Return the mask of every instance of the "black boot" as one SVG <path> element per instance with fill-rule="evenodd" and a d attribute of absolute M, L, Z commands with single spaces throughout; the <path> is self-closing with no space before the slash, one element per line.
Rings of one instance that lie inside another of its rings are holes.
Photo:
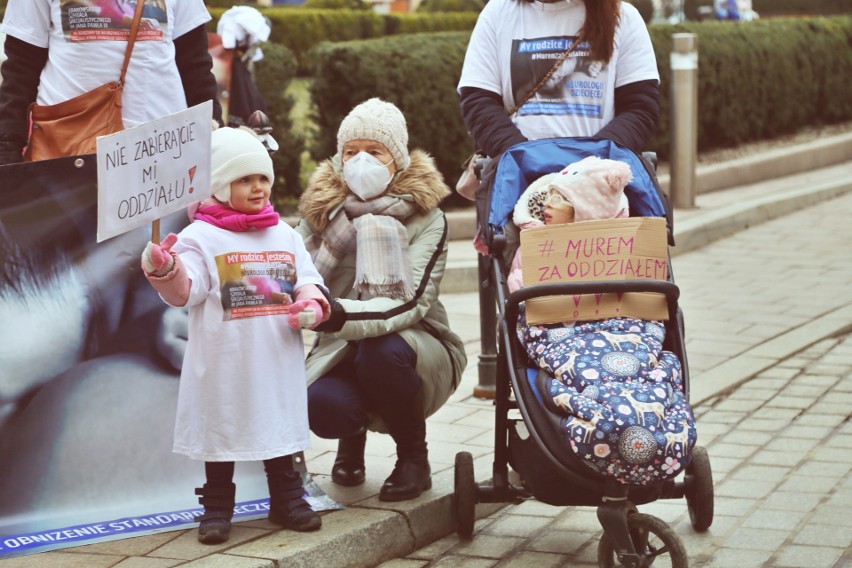
<path fill-rule="evenodd" d="M 206 483 L 203 487 L 195 489 L 195 493 L 200 496 L 199 503 L 204 506 L 204 514 L 197 518 L 200 522 L 198 533 L 198 542 L 205 544 L 219 544 L 228 540 L 231 528 L 231 520 L 233 515 L 235 502 L 235 483 L 217 484 Z"/>
<path fill-rule="evenodd" d="M 303 498 L 304 492 L 301 475 L 293 469 L 291 455 L 264 461 L 270 494 L 270 504 L 269 521 L 292 530 L 303 532 L 319 530 L 322 524 L 321 518 Z M 275 468 L 269 466 L 271 462 L 276 464 Z"/>
<path fill-rule="evenodd" d="M 358 434 L 339 440 L 336 458 L 331 473 L 333 482 L 345 486 L 356 486 L 364 483 L 365 479 L 364 453 L 367 435 L 366 428 Z"/>
<path fill-rule="evenodd" d="M 420 393 L 405 404 L 398 405 L 383 417 L 397 446 L 397 459 L 394 470 L 380 489 L 379 500 L 392 502 L 414 499 L 420 496 L 422 492 L 432 488 L 430 465 L 429 467 L 426 439 L 426 426 L 422 397 Z"/>

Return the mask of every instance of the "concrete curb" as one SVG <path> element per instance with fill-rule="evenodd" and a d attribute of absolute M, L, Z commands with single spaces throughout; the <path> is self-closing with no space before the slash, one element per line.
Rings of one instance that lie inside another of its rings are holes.
<path fill-rule="evenodd" d="M 718 209 L 700 216 L 675 223 L 674 235 L 676 244 L 671 250 L 672 256 L 691 251 L 747 228 L 842 195 L 852 191 L 852 179 L 825 182 L 816 186 L 749 200 Z"/>
<path fill-rule="evenodd" d="M 844 334 L 852 330 L 852 303 L 848 303 L 843 306 L 829 311 L 801 327 L 791 330 L 765 342 L 701 374 L 700 381 L 691 381 L 690 402 L 693 406 L 697 406 L 734 389 L 763 371 L 791 357 L 824 339 Z"/>
<path fill-rule="evenodd" d="M 848 161 L 852 153 L 852 132 L 789 147 L 782 148 L 717 164 L 698 166 L 696 172 L 696 190 L 698 194 L 747 185 L 829 166 Z M 666 174 L 659 177 L 660 186 L 668 193 L 670 181 L 670 176 Z"/>
<path fill-rule="evenodd" d="M 193 567 L 273 568 L 278 565 L 293 568 L 338 568 L 371 567 L 393 559 L 402 557 L 450 534 L 456 527 L 456 516 L 453 497 L 454 473 L 451 469 L 433 474 L 433 489 L 417 500 L 397 503 L 383 503 L 374 497 L 352 504 L 348 508 L 323 515 L 323 526 L 320 531 L 311 533 L 298 533 L 290 531 L 279 531 L 187 564 Z M 477 505 L 477 518 L 483 518 L 506 506 L 507 503 Z"/>

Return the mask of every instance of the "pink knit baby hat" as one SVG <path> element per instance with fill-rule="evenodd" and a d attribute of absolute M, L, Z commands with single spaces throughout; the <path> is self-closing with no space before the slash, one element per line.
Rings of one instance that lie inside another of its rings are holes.
<path fill-rule="evenodd" d="M 554 188 L 574 206 L 574 222 L 615 218 L 624 207 L 623 198 L 625 186 L 632 180 L 632 173 L 629 164 L 620 161 L 589 156 L 564 168 L 550 181 L 549 188 Z"/>

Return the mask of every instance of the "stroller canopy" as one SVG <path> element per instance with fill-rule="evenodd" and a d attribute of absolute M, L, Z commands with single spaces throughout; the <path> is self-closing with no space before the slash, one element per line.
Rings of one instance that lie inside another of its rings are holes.
<path fill-rule="evenodd" d="M 515 205 L 526 188 L 534 181 L 543 175 L 559 171 L 567 165 L 591 155 L 626 162 L 632 170 L 633 179 L 624 190 L 630 205 L 630 216 L 668 217 L 667 209 L 655 178 L 648 170 L 644 161 L 632 151 L 611 141 L 591 138 L 557 138 L 529 141 L 513 146 L 500 157 L 486 204 L 489 227 L 500 232 L 510 219 Z"/>

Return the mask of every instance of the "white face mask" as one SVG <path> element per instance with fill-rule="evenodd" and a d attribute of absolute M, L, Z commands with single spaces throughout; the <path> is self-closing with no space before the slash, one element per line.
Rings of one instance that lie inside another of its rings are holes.
<path fill-rule="evenodd" d="M 392 175 L 387 167 L 393 160 L 384 165 L 374 156 L 362 151 L 343 163 L 343 173 L 345 181 L 352 192 L 365 201 L 377 196 L 383 193 L 392 179 Z"/>

